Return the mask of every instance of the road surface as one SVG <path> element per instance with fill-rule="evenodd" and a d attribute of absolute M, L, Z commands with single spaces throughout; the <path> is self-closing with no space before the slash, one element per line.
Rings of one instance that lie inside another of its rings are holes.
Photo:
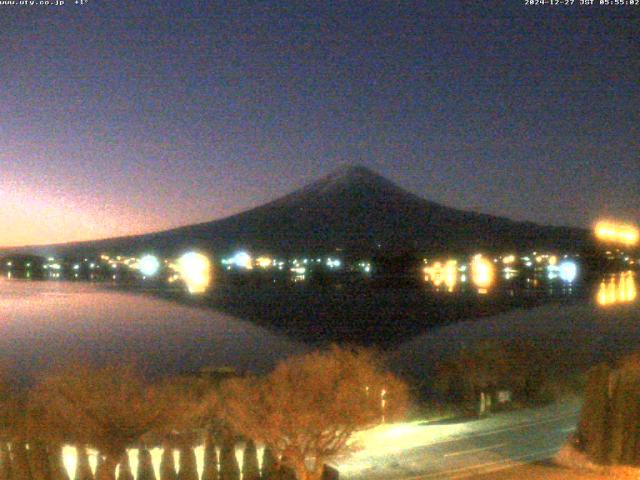
<path fill-rule="evenodd" d="M 457 423 L 437 422 L 432 424 L 419 422 L 381 426 L 361 434 L 357 442 L 364 448 L 337 462 L 336 466 L 340 471 L 340 478 L 352 480 L 414 480 L 471 478 L 476 476 L 514 467 L 521 464 L 548 459 L 554 456 L 576 426 L 581 402 L 576 399 L 553 404 L 543 408 L 498 414 L 484 419 Z"/>

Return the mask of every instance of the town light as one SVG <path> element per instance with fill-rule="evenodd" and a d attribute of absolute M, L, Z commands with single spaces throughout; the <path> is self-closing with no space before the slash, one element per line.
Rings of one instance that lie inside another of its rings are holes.
<path fill-rule="evenodd" d="M 156 275 L 159 270 L 160 266 L 160 262 L 156 256 L 152 255 L 144 255 L 139 261 L 137 267 L 138 269 L 143 275 L 151 277 Z"/>
<path fill-rule="evenodd" d="M 458 266 L 456 260 L 447 260 L 444 264 L 440 262 L 436 262 L 432 265 L 427 265 L 423 270 L 425 274 L 424 281 L 431 282 L 438 289 L 443 283 L 449 292 L 453 292 L 456 286 L 458 279 Z"/>
<path fill-rule="evenodd" d="M 268 257 L 264 256 L 256 258 L 256 264 L 261 268 L 265 269 L 270 267 L 273 263 L 272 259 Z"/>
<path fill-rule="evenodd" d="M 595 227 L 595 234 L 598 239 L 605 242 L 618 243 L 629 246 L 633 246 L 637 245 L 640 238 L 640 232 L 635 226 L 627 224 L 622 224 L 606 221 L 599 221 Z"/>
<path fill-rule="evenodd" d="M 229 263 L 233 264 L 240 268 L 249 269 L 253 268 L 251 255 L 244 251 L 240 251 L 235 254 L 230 260 L 229 258 Z"/>
<path fill-rule="evenodd" d="M 558 269 L 559 267 L 559 276 L 564 282 L 571 283 L 576 279 L 577 275 L 577 264 L 573 261 L 568 260 L 560 263 Z"/>
<path fill-rule="evenodd" d="M 178 258 L 178 270 L 190 293 L 194 294 L 198 293 L 202 293 L 206 291 L 210 283 L 211 277 L 211 267 L 209 259 L 206 256 L 196 252 L 189 252 Z"/>
<path fill-rule="evenodd" d="M 473 256 L 471 264 L 471 272 L 472 280 L 481 293 L 486 293 L 487 289 L 494 283 L 495 268 L 492 262 L 480 254 Z"/>

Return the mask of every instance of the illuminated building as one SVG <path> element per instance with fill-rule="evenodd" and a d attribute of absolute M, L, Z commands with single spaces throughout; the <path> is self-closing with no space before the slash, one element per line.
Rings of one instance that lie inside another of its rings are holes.
<path fill-rule="evenodd" d="M 194 252 L 188 252 L 179 258 L 178 263 L 178 270 L 182 279 L 185 283 L 189 292 L 193 294 L 198 293 L 202 293 L 206 291 L 211 281 L 211 267 L 209 259 L 204 255 Z"/>
<path fill-rule="evenodd" d="M 508 265 L 512 264 L 514 263 L 516 259 L 515 255 L 511 254 L 506 256 L 502 259 L 503 264 Z"/>
<path fill-rule="evenodd" d="M 637 245 L 640 237 L 640 232 L 635 226 L 627 224 L 621 224 L 605 221 L 599 221 L 595 227 L 595 234 L 598 239 L 605 242 L 618 243 L 629 246 L 633 246 Z"/>
<path fill-rule="evenodd" d="M 261 256 L 256 259 L 256 263 L 258 267 L 265 269 L 270 268 L 273 264 L 273 260 L 270 258 L 265 256 Z"/>
<path fill-rule="evenodd" d="M 494 282 L 495 268 L 492 262 L 480 254 L 473 256 L 471 264 L 471 274 L 472 280 L 478 289 L 479 293 L 487 293 L 488 289 Z"/>
<path fill-rule="evenodd" d="M 448 292 L 452 292 L 456 288 L 458 277 L 458 269 L 456 260 L 447 260 L 444 264 L 439 261 L 430 266 L 428 265 L 424 267 L 423 271 L 425 275 L 424 280 L 433 284 L 437 289 L 444 284 Z"/>

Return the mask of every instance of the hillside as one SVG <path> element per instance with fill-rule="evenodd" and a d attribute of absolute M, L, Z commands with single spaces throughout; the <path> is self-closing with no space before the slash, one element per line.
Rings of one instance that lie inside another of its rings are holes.
<path fill-rule="evenodd" d="M 466 251 L 471 249 L 552 248 L 576 251 L 588 242 L 588 231 L 579 229 L 542 226 L 531 223 L 516 222 L 505 218 L 454 209 L 427 200 L 408 192 L 381 176 L 364 167 L 357 166 L 343 168 L 297 191 L 262 206 L 223 219 L 145 235 L 22 250 L 63 252 L 72 249 L 79 252 L 116 251 L 135 253 L 151 249 L 168 255 L 186 248 L 198 247 L 214 252 L 226 253 L 238 248 L 246 248 L 256 252 L 270 252 L 275 254 L 329 253 L 338 248 L 348 253 L 359 254 L 391 253 L 400 250 L 439 251 L 445 250 Z"/>

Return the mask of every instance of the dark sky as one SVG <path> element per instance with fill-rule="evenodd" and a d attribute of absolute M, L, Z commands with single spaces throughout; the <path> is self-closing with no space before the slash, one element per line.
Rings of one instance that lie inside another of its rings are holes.
<path fill-rule="evenodd" d="M 54 242 L 142 232 L 223 217 L 271 200 L 346 164 L 364 164 L 416 194 L 448 205 L 545 223 L 588 226 L 601 215 L 637 222 L 640 214 L 640 6 L 560 6 L 524 6 L 524 1 L 324 2 L 158 1 L 91 0 L 81 7 L 68 0 L 64 6 L 0 6 L 0 245 Z"/>

